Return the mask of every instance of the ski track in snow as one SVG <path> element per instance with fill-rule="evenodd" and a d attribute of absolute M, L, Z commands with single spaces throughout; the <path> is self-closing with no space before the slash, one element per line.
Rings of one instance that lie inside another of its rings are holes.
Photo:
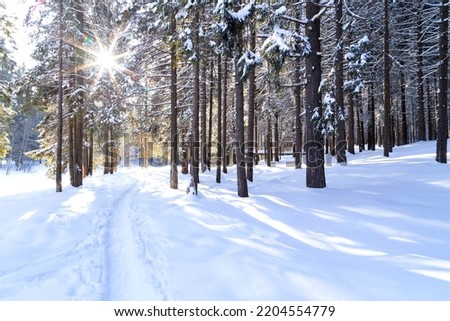
<path fill-rule="evenodd" d="M 105 287 L 104 300 L 169 300 L 172 296 L 167 292 L 163 264 L 164 260 L 157 248 L 157 240 L 147 239 L 150 232 L 145 230 L 147 225 L 144 221 L 145 214 L 140 210 L 136 199 L 144 182 L 137 185 L 135 181 L 130 184 L 123 193 L 113 198 L 111 205 L 106 211 L 107 226 L 104 259 Z"/>

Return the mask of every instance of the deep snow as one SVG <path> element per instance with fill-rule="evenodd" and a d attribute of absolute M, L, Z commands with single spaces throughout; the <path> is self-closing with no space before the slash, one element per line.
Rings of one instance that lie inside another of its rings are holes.
<path fill-rule="evenodd" d="M 62 193 L 54 193 L 54 181 L 46 179 L 42 168 L 31 174 L 15 172 L 8 176 L 0 170 L 0 299 L 5 300 L 443 300 L 450 300 L 450 213 L 448 203 L 450 192 L 450 167 L 434 161 L 435 142 L 422 143 L 396 148 L 389 158 L 384 158 L 379 151 L 361 153 L 350 157 L 349 166 L 326 166 L 328 188 L 316 190 L 305 188 L 305 170 L 295 170 L 282 162 L 271 168 L 259 164 L 255 169 L 255 182 L 249 184 L 250 198 L 239 198 L 236 194 L 235 169 L 230 167 L 221 184 L 215 184 L 215 171 L 201 175 L 200 194 L 198 198 L 184 195 L 190 177 L 181 175 L 178 191 L 169 189 L 169 167 L 121 168 L 117 174 L 104 176 L 99 173 L 86 179 L 82 188 L 71 188 L 66 181 Z"/>

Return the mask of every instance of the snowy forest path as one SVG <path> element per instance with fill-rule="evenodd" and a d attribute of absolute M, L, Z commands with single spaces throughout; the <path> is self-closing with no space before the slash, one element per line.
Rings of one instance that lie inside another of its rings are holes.
<path fill-rule="evenodd" d="M 164 261 L 159 256 L 159 252 L 155 247 L 153 240 L 149 239 L 146 228 L 145 215 L 139 207 L 139 192 L 146 182 L 133 180 L 128 182 L 122 194 L 112 196 L 111 205 L 106 211 L 106 236 L 104 252 L 104 299 L 109 300 L 157 300 L 166 299 L 167 295 L 162 284 L 164 279 L 162 274 L 163 268 L 160 263 Z"/>

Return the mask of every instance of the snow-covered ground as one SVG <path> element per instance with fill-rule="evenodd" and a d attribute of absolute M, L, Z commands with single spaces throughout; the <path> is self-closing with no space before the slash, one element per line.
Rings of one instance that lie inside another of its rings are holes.
<path fill-rule="evenodd" d="M 396 148 L 390 158 L 383 158 L 380 151 L 352 155 L 348 166 L 333 165 L 326 167 L 328 188 L 317 190 L 305 188 L 305 170 L 295 170 L 281 163 L 271 168 L 261 165 L 256 166 L 255 181 L 249 187 L 251 197 L 243 199 L 236 196 L 235 170 L 231 167 L 222 184 L 215 184 L 215 171 L 201 175 L 200 198 L 185 196 L 185 190 L 189 177 L 180 174 L 180 189 L 169 189 L 169 167 L 120 169 L 117 174 L 104 176 L 99 173 L 87 179 L 81 189 L 70 188 L 66 182 L 62 193 L 54 193 L 54 181 L 45 178 L 43 169 L 31 174 L 14 172 L 7 176 L 0 171 L 0 299 L 5 300 L 443 300 L 450 300 L 450 167 L 434 162 L 435 142 L 427 142 Z"/>

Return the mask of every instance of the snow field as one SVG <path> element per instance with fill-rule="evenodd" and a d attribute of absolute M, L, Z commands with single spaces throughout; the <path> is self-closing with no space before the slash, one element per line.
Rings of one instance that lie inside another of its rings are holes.
<path fill-rule="evenodd" d="M 42 169 L 33 174 L 15 173 L 0 176 L 0 299 L 6 300 L 450 300 L 450 220 L 447 200 L 450 189 L 449 166 L 434 162 L 434 141 L 396 148 L 391 158 L 383 158 L 380 151 L 349 155 L 349 166 L 331 165 L 326 168 L 327 188 L 318 190 L 305 188 L 305 169 L 296 170 L 285 165 L 286 158 L 275 167 L 255 166 L 255 183 L 249 183 L 250 198 L 239 198 L 236 194 L 235 167 L 230 167 L 221 184 L 215 183 L 215 170 L 200 175 L 199 198 L 184 194 L 190 178 L 181 174 L 178 191 L 169 189 L 169 167 L 160 167 L 121 169 L 114 176 L 97 174 L 86 179 L 82 188 L 74 189 L 65 181 L 63 193 L 54 193 L 54 182 L 44 178 Z"/>

